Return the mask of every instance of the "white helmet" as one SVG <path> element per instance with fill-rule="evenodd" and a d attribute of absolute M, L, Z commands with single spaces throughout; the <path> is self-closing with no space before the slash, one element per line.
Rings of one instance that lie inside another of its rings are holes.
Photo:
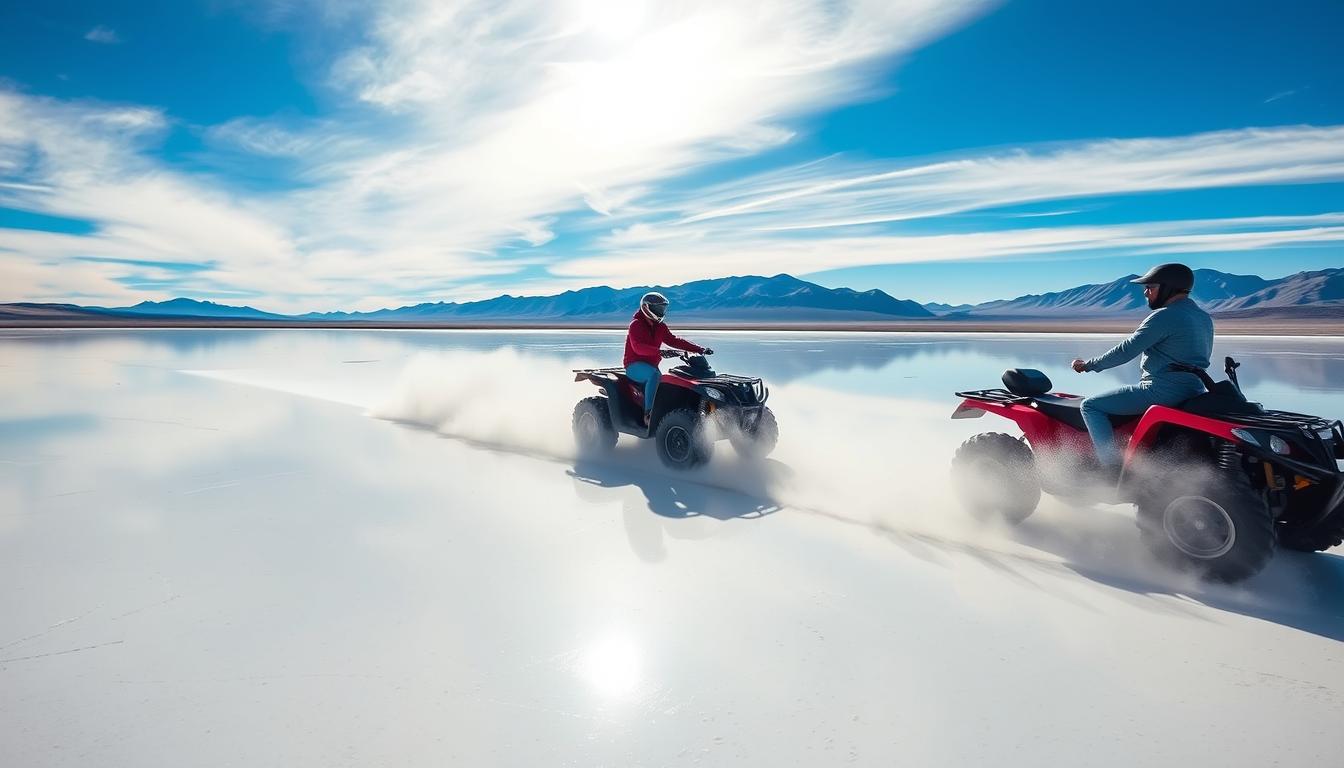
<path fill-rule="evenodd" d="M 667 298 L 662 294 L 654 290 L 643 295 L 641 299 L 640 311 L 650 320 L 654 322 L 662 322 L 665 316 L 669 303 Z"/>

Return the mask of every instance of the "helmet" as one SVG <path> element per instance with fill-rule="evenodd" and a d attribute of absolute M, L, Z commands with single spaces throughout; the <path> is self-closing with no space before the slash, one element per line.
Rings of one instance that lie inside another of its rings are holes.
<path fill-rule="evenodd" d="M 649 319 L 655 322 L 661 322 L 665 315 L 669 304 L 668 299 L 662 294 L 655 291 L 651 291 L 642 296 L 641 301 L 640 310 Z"/>
<path fill-rule="evenodd" d="M 1149 308 L 1154 309 L 1162 307 L 1177 293 L 1188 293 L 1193 289 L 1195 278 L 1193 271 L 1186 265 L 1178 263 L 1168 263 L 1155 266 L 1143 275 L 1130 281 L 1131 283 L 1147 285 L 1159 285 L 1158 292 L 1148 300 Z"/>

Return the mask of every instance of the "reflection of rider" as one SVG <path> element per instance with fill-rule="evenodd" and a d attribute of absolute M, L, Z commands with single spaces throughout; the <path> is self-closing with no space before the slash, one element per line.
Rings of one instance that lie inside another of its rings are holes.
<path fill-rule="evenodd" d="M 1206 369 L 1210 363 L 1214 334 L 1212 318 L 1189 297 L 1194 284 L 1194 273 L 1183 264 L 1162 264 L 1130 282 L 1143 285 L 1149 308 L 1153 310 L 1132 335 L 1101 356 L 1088 360 L 1074 360 L 1071 365 L 1076 372 L 1101 371 L 1126 363 L 1142 352 L 1140 382 L 1087 398 L 1081 403 L 1082 415 L 1095 446 L 1098 460 L 1108 470 L 1117 470 L 1121 461 L 1109 415 L 1140 415 L 1151 405 L 1176 405 L 1201 393 L 1204 388 L 1197 376 L 1169 369 L 1174 362 Z"/>
<path fill-rule="evenodd" d="M 660 375 L 658 367 L 661 357 L 660 347 L 664 344 L 682 350 L 703 354 L 712 354 L 712 350 L 682 339 L 673 334 L 663 321 L 669 304 L 667 298 L 658 292 L 649 292 L 642 297 L 640 307 L 634 315 L 628 329 L 624 357 L 624 366 L 630 379 L 644 385 L 644 424 L 648 426 Z"/>

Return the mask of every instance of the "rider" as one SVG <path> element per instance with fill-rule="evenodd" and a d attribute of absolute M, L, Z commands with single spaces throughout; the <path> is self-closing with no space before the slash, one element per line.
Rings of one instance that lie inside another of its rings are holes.
<path fill-rule="evenodd" d="M 1158 265 L 1130 282 L 1142 285 L 1151 312 L 1129 337 L 1101 356 L 1087 360 L 1075 359 L 1071 365 L 1076 372 L 1096 372 L 1122 365 L 1142 353 L 1140 382 L 1136 385 L 1129 385 L 1087 398 L 1081 404 L 1082 415 L 1095 446 L 1097 458 L 1104 471 L 1117 474 L 1121 460 L 1109 415 L 1140 415 L 1151 405 L 1176 405 L 1201 393 L 1204 388 L 1197 376 L 1169 369 L 1173 362 L 1207 369 L 1212 351 L 1214 332 L 1212 318 L 1189 297 L 1194 285 L 1194 274 L 1188 266 L 1176 263 Z"/>
<path fill-rule="evenodd" d="M 662 354 L 660 350 L 662 343 L 682 350 L 708 355 L 714 353 L 711 349 L 697 345 L 674 335 L 666 325 L 664 319 L 669 303 L 667 298 L 659 292 L 652 291 L 643 295 L 639 308 L 634 315 L 628 329 L 624 357 L 624 364 L 628 378 L 644 385 L 644 425 L 648 426 L 661 374 L 658 367 Z"/>

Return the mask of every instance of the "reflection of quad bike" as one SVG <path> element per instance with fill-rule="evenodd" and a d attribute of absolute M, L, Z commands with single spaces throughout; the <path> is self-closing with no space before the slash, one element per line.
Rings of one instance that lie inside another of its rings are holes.
<path fill-rule="evenodd" d="M 727 438 L 744 457 L 763 458 L 775 448 L 779 430 L 772 411 L 764 405 L 769 392 L 760 379 L 714 373 L 704 356 L 663 350 L 663 357 L 681 357 L 683 364 L 662 375 L 648 427 L 643 424 L 643 385 L 629 379 L 621 367 L 575 370 L 575 381 L 589 381 L 601 390 L 599 395 L 581 400 L 573 412 L 573 430 L 580 454 L 591 455 L 612 449 L 619 433 L 654 439 L 661 459 L 668 467 L 686 470 L 709 460 L 716 440 Z"/>
<path fill-rule="evenodd" d="M 988 412 L 1013 420 L 1025 435 L 1020 439 L 1004 433 L 987 433 L 971 437 L 959 449 L 952 465 L 961 502 L 973 513 L 1019 523 L 1033 512 L 1043 490 L 1054 495 L 1077 498 L 1105 483 L 1108 500 L 1135 503 L 1141 538 L 1161 558 L 1215 580 L 1232 582 L 1251 576 L 1265 565 L 1277 544 L 1300 551 L 1323 551 L 1344 542 L 1344 477 L 1338 460 L 1344 459 L 1344 428 L 1339 421 L 1263 408 L 1244 399 L 1236 380 L 1236 361 L 1226 358 L 1227 381 L 1214 383 L 1200 368 L 1172 367 L 1200 377 L 1209 391 L 1175 407 L 1153 406 L 1140 416 L 1112 417 L 1118 441 L 1128 441 L 1120 477 L 1101 477 L 1080 409 L 1081 396 L 1050 392 L 1052 382 L 1040 371 L 1013 368 L 1002 376 L 1006 388 L 956 393 L 963 401 L 952 418 L 977 418 Z"/>

